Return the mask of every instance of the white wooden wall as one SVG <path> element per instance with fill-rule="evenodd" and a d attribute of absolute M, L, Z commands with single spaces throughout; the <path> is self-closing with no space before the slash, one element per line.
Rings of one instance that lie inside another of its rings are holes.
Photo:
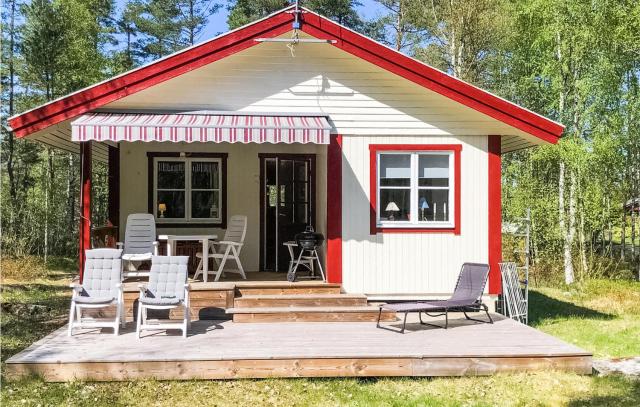
<path fill-rule="evenodd" d="M 296 113 L 310 112 L 328 114 L 338 134 L 371 135 L 453 135 L 520 134 L 518 130 L 358 58 L 327 44 L 297 44 L 294 57 L 284 43 L 262 43 L 248 49 L 137 93 L 110 104 L 106 108 L 121 109 L 169 109 Z"/>
<path fill-rule="evenodd" d="M 324 113 L 328 115 L 336 133 L 343 135 L 344 150 L 343 173 L 343 285 L 347 291 L 380 294 L 451 293 L 461 263 L 465 261 L 487 261 L 487 134 L 522 135 L 520 131 L 417 85 L 327 44 L 298 44 L 294 57 L 283 43 L 262 43 L 251 48 L 110 104 L 106 109 L 195 110 L 296 113 Z M 462 234 L 387 234 L 369 235 L 369 147 L 370 143 L 408 143 L 419 144 L 442 143 L 462 143 Z M 129 167 L 144 172 L 141 179 L 123 183 L 121 196 L 124 214 L 132 210 L 146 210 L 146 159 L 142 165 L 143 147 L 132 147 L 136 154 L 129 157 L 124 142 L 123 175 Z M 234 145 L 229 156 L 229 179 L 230 205 L 241 198 L 234 198 L 232 188 L 257 183 L 254 154 L 260 149 L 250 145 Z M 318 156 L 318 206 L 324 208 L 326 185 L 321 176 L 325 158 Z M 250 234 L 246 257 L 251 269 L 257 264 L 257 236 Z M 251 209 L 230 209 L 230 214 L 244 212 L 254 219 L 257 215 L 257 200 Z M 246 161 L 252 170 L 235 178 L 232 171 L 239 171 Z M 247 202 L 258 197 L 252 193 L 242 198 Z M 268 151 L 284 150 L 275 146 L 267 146 Z M 220 146 L 206 146 L 210 150 L 221 151 Z M 324 213 L 318 213 L 318 220 L 324 219 Z"/>
<path fill-rule="evenodd" d="M 487 179 L 487 137 L 477 136 L 404 137 L 384 136 L 372 137 L 348 136 L 343 138 L 343 283 L 346 291 L 370 294 L 432 294 L 449 293 L 453 290 L 462 262 L 488 262 L 488 227 L 487 216 L 488 210 Z M 457 236 L 450 233 L 382 233 L 370 235 L 369 189 L 370 171 L 369 144 L 462 144 L 461 161 L 461 234 Z"/>

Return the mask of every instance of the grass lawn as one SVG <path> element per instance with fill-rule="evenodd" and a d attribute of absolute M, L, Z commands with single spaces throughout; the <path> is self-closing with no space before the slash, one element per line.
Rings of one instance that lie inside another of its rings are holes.
<path fill-rule="evenodd" d="M 640 406 L 640 380 L 632 380 L 619 376 L 599 377 L 553 372 L 541 372 L 479 377 L 422 379 L 289 379 L 167 382 L 147 381 L 116 383 L 45 383 L 37 378 L 2 383 L 0 405 L 36 406 L 41 405 L 173 405 L 177 406 L 224 405 L 352 405 L 356 406 L 387 405 L 453 406 L 464 405 L 490 406 L 495 405 L 589 405 Z M 537 328 L 589 350 L 599 357 L 640 355 L 640 285 L 632 282 L 594 281 L 572 289 L 542 288 L 531 293 L 531 323 Z M 2 282 L 2 361 L 66 322 L 69 293 L 67 286 L 73 271 L 72 265 L 59 262 L 29 282 L 7 279 Z"/>

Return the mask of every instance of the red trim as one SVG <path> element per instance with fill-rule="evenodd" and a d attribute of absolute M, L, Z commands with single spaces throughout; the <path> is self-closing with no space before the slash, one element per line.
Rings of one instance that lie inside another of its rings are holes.
<path fill-rule="evenodd" d="M 283 11 L 266 19 L 201 44 L 120 76 L 55 101 L 13 118 L 9 122 L 15 135 L 19 138 L 100 107 L 109 103 L 218 60 L 258 44 L 254 39 L 264 37 L 275 37 L 291 30 L 292 15 Z"/>
<path fill-rule="evenodd" d="M 339 48 L 424 87 L 434 91 L 503 122 L 551 143 L 556 143 L 564 130 L 563 126 L 463 81 L 446 74 L 434 68 L 404 55 L 375 41 L 344 27 L 313 12 L 307 12 L 304 17 L 302 31 L 319 38 L 336 40 L 333 45 Z"/>
<path fill-rule="evenodd" d="M 489 284 L 489 294 L 500 294 L 502 290 L 501 283 L 501 275 L 499 265 L 502 259 L 501 188 L 501 136 L 491 135 L 488 138 L 488 258 L 490 267 Z"/>
<path fill-rule="evenodd" d="M 416 145 L 408 144 L 369 144 L 370 156 L 370 234 L 374 235 L 378 233 L 452 233 L 459 236 L 461 232 L 461 157 L 462 144 L 420 144 Z M 448 228 L 430 228 L 422 227 L 400 228 L 385 228 L 377 226 L 377 153 L 381 151 L 454 151 L 454 227 Z"/>
<path fill-rule="evenodd" d="M 270 17 L 218 38 L 209 41 L 103 83 L 94 86 L 15 117 L 8 121 L 17 137 L 23 137 L 34 132 L 86 112 L 235 53 L 257 44 L 254 39 L 260 37 L 274 37 L 291 30 L 292 14 L 287 12 L 290 7 Z M 404 55 L 307 10 L 301 30 L 318 38 L 337 40 L 334 46 L 458 102 L 548 142 L 556 143 L 564 130 L 563 126 Z"/>
<path fill-rule="evenodd" d="M 327 281 L 331 283 L 342 283 L 342 136 L 331 134 L 330 143 L 327 150 L 327 255 L 326 259 Z"/>
<path fill-rule="evenodd" d="M 80 214 L 79 237 L 79 275 L 80 283 L 82 283 L 85 260 L 85 251 L 91 248 L 91 200 L 92 168 L 92 149 L 91 142 L 80 142 L 80 155 L 81 177 L 80 184 L 81 188 L 80 193 Z"/>

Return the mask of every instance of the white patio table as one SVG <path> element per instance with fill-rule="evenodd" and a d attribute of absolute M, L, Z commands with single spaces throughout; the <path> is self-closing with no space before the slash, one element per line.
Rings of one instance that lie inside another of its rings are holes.
<path fill-rule="evenodd" d="M 202 249 L 203 257 L 202 255 L 203 269 L 203 278 L 204 282 L 208 282 L 208 263 L 209 245 L 209 241 L 218 239 L 218 236 L 214 234 L 205 234 L 201 235 L 159 235 L 158 240 L 166 240 L 167 255 L 175 255 L 176 246 L 174 242 L 181 241 L 202 241 Z"/>

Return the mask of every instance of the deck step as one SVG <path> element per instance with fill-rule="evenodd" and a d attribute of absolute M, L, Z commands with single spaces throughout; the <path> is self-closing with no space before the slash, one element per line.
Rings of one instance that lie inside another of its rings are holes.
<path fill-rule="evenodd" d="M 310 307 L 333 306 L 358 306 L 362 307 L 367 305 L 367 296 L 359 294 L 281 294 L 271 294 L 267 295 L 245 295 L 241 297 L 235 297 L 234 304 L 234 308 L 255 308 L 264 307 L 268 308 L 277 307 Z"/>
<path fill-rule="evenodd" d="M 233 322 L 245 323 L 252 322 L 372 322 L 378 319 L 379 308 L 374 306 L 343 306 L 301 307 L 281 307 L 231 308 L 226 310 L 227 313 L 233 315 Z M 396 315 L 393 311 L 383 310 L 381 320 L 384 321 L 396 321 Z"/>
<path fill-rule="evenodd" d="M 259 295 L 283 295 L 306 294 L 339 294 L 341 291 L 341 284 L 326 283 L 319 281 L 306 281 L 293 283 L 285 282 L 271 282 L 240 282 L 236 284 L 236 296 Z"/>

